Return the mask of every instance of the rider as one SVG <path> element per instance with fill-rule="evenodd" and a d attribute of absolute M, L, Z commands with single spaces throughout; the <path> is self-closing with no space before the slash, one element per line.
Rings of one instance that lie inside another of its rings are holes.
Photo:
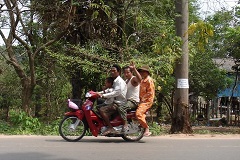
<path fill-rule="evenodd" d="M 100 94 L 109 93 L 113 91 L 113 86 L 114 78 L 112 77 L 107 77 L 105 80 L 105 86 L 103 87 L 103 91 L 98 92 L 98 94 Z M 114 101 L 114 99 L 115 98 L 111 97 L 106 99 L 105 100 L 102 104 L 97 105 L 98 110 L 100 107 L 101 107 L 109 105 L 112 105 Z"/>
<path fill-rule="evenodd" d="M 139 97 L 140 85 L 139 85 L 141 81 L 141 76 L 137 71 L 133 62 L 130 65 L 123 68 L 125 79 L 126 77 L 127 91 L 126 97 L 127 99 L 127 103 L 118 107 L 118 110 L 122 119 L 123 119 L 123 125 L 122 132 L 126 132 L 128 130 L 127 117 L 127 110 L 130 109 L 136 109 L 140 101 Z M 133 76 L 133 74 L 134 72 L 136 76 Z"/>
<path fill-rule="evenodd" d="M 155 88 L 153 80 L 150 76 L 150 70 L 149 66 L 143 66 L 137 70 L 140 74 L 142 78 L 140 85 L 140 103 L 136 111 L 136 116 L 139 122 L 143 128 L 145 128 L 144 136 L 150 136 L 151 134 L 150 130 L 149 132 L 149 127 L 146 121 L 146 114 L 147 110 L 151 108 L 153 104 L 155 93 Z"/>
<path fill-rule="evenodd" d="M 117 107 L 126 103 L 126 97 L 127 87 L 125 82 L 120 76 L 121 71 L 121 67 L 119 65 L 115 64 L 111 67 L 110 73 L 111 71 L 111 77 L 115 78 L 114 79 L 113 86 L 113 91 L 109 93 L 99 94 L 101 98 L 114 98 L 114 104 L 112 105 L 108 105 L 100 108 L 100 113 L 103 119 L 106 123 L 108 125 L 108 129 L 102 134 L 105 135 L 106 135 L 110 133 L 115 133 L 115 131 L 109 120 L 110 116 L 114 113 L 117 112 Z"/>

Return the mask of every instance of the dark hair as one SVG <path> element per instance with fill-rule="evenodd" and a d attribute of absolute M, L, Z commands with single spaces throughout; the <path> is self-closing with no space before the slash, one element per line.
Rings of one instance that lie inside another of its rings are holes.
<path fill-rule="evenodd" d="M 131 73 L 132 71 L 132 70 L 129 66 L 125 66 L 124 68 L 123 66 L 123 72 L 125 69 L 129 69 Z"/>
<path fill-rule="evenodd" d="M 113 77 L 107 77 L 106 80 L 109 84 L 110 82 L 112 86 L 113 85 L 114 79 Z"/>
<path fill-rule="evenodd" d="M 115 68 L 116 68 L 119 73 L 121 73 L 121 68 L 118 64 L 115 64 L 111 66 Z"/>

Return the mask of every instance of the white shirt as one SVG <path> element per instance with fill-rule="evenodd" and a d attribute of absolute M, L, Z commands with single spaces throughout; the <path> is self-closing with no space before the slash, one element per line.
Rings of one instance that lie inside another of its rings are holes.
<path fill-rule="evenodd" d="M 140 85 L 134 86 L 132 85 L 131 81 L 134 76 L 129 80 L 128 79 L 127 88 L 127 92 L 126 96 L 127 100 L 133 100 L 137 102 L 140 102 L 139 94 L 140 90 Z"/>
<path fill-rule="evenodd" d="M 127 86 L 124 80 L 119 76 L 114 80 L 113 85 L 113 91 L 109 93 L 103 94 L 103 97 L 106 98 L 112 98 L 113 96 L 114 100 L 114 104 L 115 103 L 119 105 L 125 104 L 126 100 Z"/>
<path fill-rule="evenodd" d="M 107 104 L 112 104 L 114 101 L 114 97 L 110 97 L 112 98 L 107 98 L 104 103 Z M 108 88 L 105 90 L 98 93 L 104 94 L 102 93 L 109 93 L 113 91 L 113 88 Z"/>

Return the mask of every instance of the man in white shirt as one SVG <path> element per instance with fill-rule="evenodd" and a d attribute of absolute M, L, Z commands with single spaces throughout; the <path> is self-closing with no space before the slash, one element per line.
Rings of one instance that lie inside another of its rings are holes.
<path fill-rule="evenodd" d="M 115 78 L 114 79 L 113 86 L 113 91 L 109 93 L 101 94 L 99 95 L 103 98 L 109 98 L 114 97 L 114 105 L 106 106 L 100 108 L 100 113 L 102 117 L 108 126 L 108 129 L 102 134 L 105 135 L 106 135 L 110 133 L 115 133 L 115 131 L 112 125 L 111 124 L 109 119 L 112 114 L 117 112 L 117 107 L 122 105 L 126 103 L 126 99 L 127 87 L 125 82 L 120 76 L 121 71 L 121 67 L 118 65 L 116 64 L 112 66 L 110 71 L 111 73 L 111 77 Z"/>

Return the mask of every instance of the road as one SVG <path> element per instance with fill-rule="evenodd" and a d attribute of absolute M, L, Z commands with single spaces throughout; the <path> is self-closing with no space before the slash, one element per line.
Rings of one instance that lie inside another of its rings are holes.
<path fill-rule="evenodd" d="M 150 137 L 144 137 L 141 141 L 132 143 L 126 142 L 120 138 L 92 137 L 84 137 L 81 141 L 75 142 L 66 142 L 59 136 L 0 136 L 0 160 L 240 160 L 240 135 L 232 137 L 202 137 L 198 138 L 191 136 L 186 137 L 172 136 Z"/>

